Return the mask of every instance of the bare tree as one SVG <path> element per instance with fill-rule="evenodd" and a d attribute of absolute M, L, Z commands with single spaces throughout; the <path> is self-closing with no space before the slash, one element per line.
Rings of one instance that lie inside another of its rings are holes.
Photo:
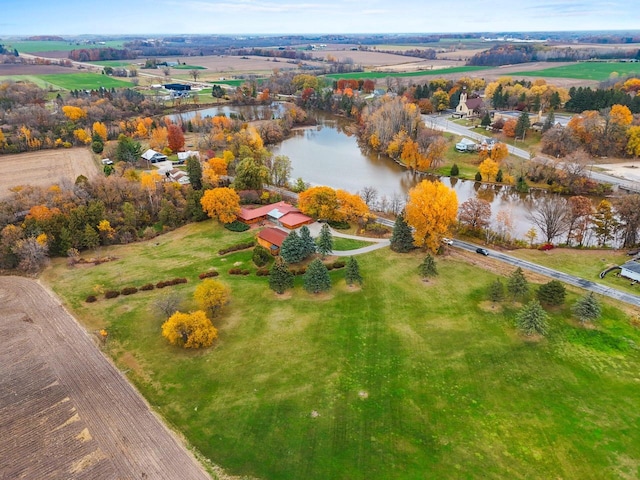
<path fill-rule="evenodd" d="M 192 69 L 190 70 L 189 71 L 189 75 L 193 78 L 194 82 L 196 82 L 200 75 L 200 71 L 197 69 Z"/>
<path fill-rule="evenodd" d="M 547 243 L 551 243 L 558 236 L 567 231 L 568 227 L 569 209 L 566 199 L 558 196 L 546 196 L 537 200 L 532 206 L 528 213 L 528 217 L 541 231 Z"/>
<path fill-rule="evenodd" d="M 591 215 L 594 209 L 591 201 L 589 198 L 582 196 L 574 196 L 569 198 L 568 202 L 567 231 L 567 237 L 566 241 L 567 245 L 571 245 L 572 240 L 576 239 L 579 245 L 583 244 L 585 233 L 588 229 Z"/>
<path fill-rule="evenodd" d="M 163 70 L 162 69 L 165 79 L 165 80 L 169 80 L 171 73 L 171 68 L 167 66 L 168 67 L 164 67 Z"/>
<path fill-rule="evenodd" d="M 19 259 L 19 268 L 25 272 L 34 273 L 44 266 L 48 259 L 48 249 L 45 243 L 41 243 L 34 237 L 30 237 L 22 240 L 18 240 L 15 247 L 15 252 Z"/>
<path fill-rule="evenodd" d="M 175 292 L 171 292 L 166 295 L 162 295 L 155 300 L 153 304 L 153 308 L 167 318 L 168 318 L 180 309 L 179 308 L 182 301 L 179 295 Z"/>
<path fill-rule="evenodd" d="M 378 191 L 373 186 L 367 186 L 362 189 L 359 193 L 360 196 L 371 210 L 375 206 L 378 195 Z"/>
<path fill-rule="evenodd" d="M 405 205 L 405 201 L 401 195 L 396 192 L 394 193 L 389 201 L 389 213 L 398 216 L 403 209 Z"/>
<path fill-rule="evenodd" d="M 624 247 L 630 247 L 637 244 L 638 238 L 638 232 L 640 228 L 640 194 L 624 195 L 614 201 L 614 207 L 615 211 L 619 217 L 620 223 L 620 229 Z"/>
<path fill-rule="evenodd" d="M 459 222 L 471 230 L 478 231 L 485 229 L 489 226 L 491 218 L 491 204 L 485 200 L 477 198 L 471 198 L 460 205 L 459 218 Z"/>

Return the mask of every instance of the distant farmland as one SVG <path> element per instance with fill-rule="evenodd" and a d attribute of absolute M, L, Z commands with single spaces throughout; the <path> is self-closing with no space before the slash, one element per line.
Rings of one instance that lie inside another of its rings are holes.
<path fill-rule="evenodd" d="M 603 81 L 608 79 L 612 73 L 616 73 L 622 76 L 632 74 L 640 74 L 640 63 L 627 63 L 617 62 L 613 63 L 597 62 L 581 62 L 570 65 L 550 68 L 534 71 L 524 71 L 509 73 L 513 76 L 517 75 L 543 77 L 560 78 L 570 78 L 584 80 L 588 80 Z"/>
<path fill-rule="evenodd" d="M 122 48 L 123 44 L 122 41 L 108 41 L 103 44 L 77 44 L 72 42 L 62 41 L 14 41 L 10 43 L 8 41 L 5 45 L 11 48 L 15 48 L 20 52 L 27 53 L 61 51 L 70 51 L 76 49 L 82 49 L 105 48 L 109 47 L 116 48 Z"/>
<path fill-rule="evenodd" d="M 445 68 L 430 70 L 424 70 L 409 72 L 360 72 L 337 74 L 329 74 L 324 77 L 337 80 L 341 79 L 382 79 L 388 77 L 411 77 L 432 76 L 453 74 L 458 73 L 473 72 L 481 70 L 486 70 L 494 67 L 468 66 L 459 67 Z"/>
<path fill-rule="evenodd" d="M 133 86 L 130 82 L 118 79 L 105 75 L 90 73 L 72 73 L 68 74 L 59 74 L 37 75 L 38 78 L 47 83 L 66 90 L 85 89 L 97 89 L 101 87 L 108 88 L 124 88 Z"/>

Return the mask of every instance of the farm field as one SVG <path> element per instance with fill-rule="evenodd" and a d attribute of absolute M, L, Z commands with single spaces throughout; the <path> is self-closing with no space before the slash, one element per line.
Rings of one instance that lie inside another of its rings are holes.
<path fill-rule="evenodd" d="M 331 74 L 325 75 L 326 78 L 339 79 L 347 79 L 351 78 L 362 79 L 380 79 L 388 77 L 411 77 L 434 76 L 438 75 L 443 76 L 451 74 L 464 73 L 471 73 L 479 71 L 492 69 L 493 67 L 461 66 L 463 67 L 456 67 L 408 72 L 379 72 L 375 71 L 371 72 L 359 72 L 339 74 Z"/>
<path fill-rule="evenodd" d="M 629 63 L 617 62 L 613 63 L 597 62 L 580 62 L 574 64 L 531 71 L 517 71 L 509 74 L 514 76 L 518 75 L 557 78 L 570 78 L 582 80 L 588 80 L 603 81 L 608 79 L 612 73 L 616 73 L 621 76 L 640 73 L 640 63 Z"/>
<path fill-rule="evenodd" d="M 65 179 L 73 183 L 80 174 L 92 179 L 100 172 L 89 149 L 80 147 L 78 148 L 49 150 L 45 150 L 9 155 L 0 155 L 0 167 L 2 171 L 0 178 L 0 198 L 4 198 L 10 194 L 10 189 L 20 185 L 47 186 L 55 182 Z"/>
<path fill-rule="evenodd" d="M 365 283 L 361 289 L 346 288 L 343 269 L 331 271 L 333 290 L 317 297 L 303 292 L 299 276 L 294 291 L 278 299 L 266 286 L 267 279 L 256 276 L 250 250 L 219 256 L 216 250 L 251 238 L 252 232 L 233 234 L 211 221 L 186 226 L 147 242 L 100 249 L 99 256 L 116 256 L 114 261 L 91 267 L 69 267 L 65 259 L 55 259 L 41 277 L 90 330 L 106 328 L 110 336 L 105 348 L 153 406 L 172 425 L 179 429 L 200 452 L 230 473 L 265 479 L 357 479 L 476 478 L 481 471 L 483 478 L 635 478 L 640 472 L 640 435 L 638 374 L 640 333 L 623 312 L 605 302 L 603 318 L 594 329 L 581 328 L 572 320 L 569 306 L 577 297 L 571 292 L 566 306 L 551 310 L 550 333 L 545 339 L 527 342 L 514 331 L 515 304 L 507 302 L 493 308 L 486 301 L 488 286 L 497 276 L 479 265 L 506 270 L 490 258 L 455 251 L 437 258 L 439 276 L 425 284 L 416 273 L 424 253 L 396 254 L 386 249 L 357 257 Z M 163 318 L 150 307 L 156 299 L 169 294 L 168 288 L 86 304 L 84 298 L 100 290 L 184 277 L 189 283 L 169 288 L 183 299 L 182 312 L 196 308 L 191 298 L 200 273 L 213 268 L 220 272 L 218 279 L 231 288 L 233 300 L 213 322 L 220 331 L 216 346 L 206 351 L 185 351 L 169 345 L 159 334 Z M 231 276 L 226 271 L 235 265 L 253 272 L 247 276 Z"/>
<path fill-rule="evenodd" d="M 68 52 L 75 49 L 83 49 L 106 48 L 110 47 L 115 48 L 122 48 L 122 41 L 106 41 L 104 45 L 92 44 L 77 44 L 73 42 L 61 41 L 12 41 L 10 42 L 3 42 L 11 48 L 15 48 L 22 53 L 58 52 L 63 51 Z"/>
<path fill-rule="evenodd" d="M 47 83 L 66 90 L 85 89 L 97 89 L 101 87 L 108 88 L 124 88 L 133 86 L 130 82 L 118 79 L 105 75 L 90 73 L 70 73 L 66 74 L 54 74 L 38 75 L 38 78 Z"/>

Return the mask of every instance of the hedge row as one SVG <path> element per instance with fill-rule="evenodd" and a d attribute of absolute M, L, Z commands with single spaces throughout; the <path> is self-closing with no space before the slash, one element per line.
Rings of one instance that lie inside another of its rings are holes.
<path fill-rule="evenodd" d="M 245 269 L 244 270 L 239 268 L 233 268 L 228 271 L 228 273 L 231 275 L 249 275 L 250 273 L 250 271 Z"/>
<path fill-rule="evenodd" d="M 156 283 L 156 288 L 160 289 L 165 287 L 170 286 L 186 283 L 187 283 L 187 279 L 185 278 L 176 278 L 167 281 L 163 281 Z"/>
<path fill-rule="evenodd" d="M 219 255 L 224 255 L 228 253 L 237 251 L 244 250 L 254 247 L 255 243 L 253 240 L 249 242 L 239 243 L 220 250 L 218 251 Z"/>
<path fill-rule="evenodd" d="M 270 270 L 266 268 L 260 268 L 256 271 L 256 275 L 259 276 L 269 276 L 270 274 Z"/>
<path fill-rule="evenodd" d="M 224 224 L 224 228 L 230 231 L 235 232 L 242 232 L 246 231 L 250 229 L 250 226 L 237 220 L 227 224 Z"/>
<path fill-rule="evenodd" d="M 204 279 L 213 277 L 217 277 L 219 274 L 220 273 L 214 270 L 212 271 L 210 271 L 202 273 L 198 275 L 199 279 L 203 280 Z"/>
<path fill-rule="evenodd" d="M 104 294 L 105 299 L 110 299 L 115 298 L 121 295 L 129 295 L 134 294 L 140 291 L 147 291 L 152 290 L 155 288 L 162 288 L 169 286 L 180 284 L 187 283 L 187 278 L 175 278 L 171 280 L 158 282 L 155 286 L 151 283 L 146 284 L 138 288 L 133 286 L 125 287 L 121 290 L 107 290 Z M 97 301 L 97 297 L 94 295 L 90 295 L 84 300 L 88 303 L 92 303 Z"/>

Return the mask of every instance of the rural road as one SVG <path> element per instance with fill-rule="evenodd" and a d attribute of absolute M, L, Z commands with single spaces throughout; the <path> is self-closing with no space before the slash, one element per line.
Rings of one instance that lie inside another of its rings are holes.
<path fill-rule="evenodd" d="M 490 137 L 475 132 L 473 129 L 456 124 L 450 119 L 448 115 L 422 115 L 422 119 L 427 127 L 437 130 L 445 131 L 469 138 L 474 140 L 481 141 Z M 636 182 L 617 177 L 599 172 L 590 171 L 589 176 L 594 180 L 601 183 L 606 183 L 617 186 L 630 191 L 640 191 L 640 185 Z M 510 153 L 520 158 L 528 160 L 532 157 L 529 151 L 509 145 L 507 145 Z"/>
<path fill-rule="evenodd" d="M 36 281 L 21 277 L 0 277 L 0 336 L 2 343 L 0 350 L 0 429 L 3 439 L 0 443 L 0 478 L 57 479 L 163 479 L 206 480 L 210 477 L 187 449 L 153 412 L 139 393 L 116 367 L 102 354 L 95 342 L 47 289 Z"/>
<path fill-rule="evenodd" d="M 511 256 L 495 250 L 487 249 L 489 252 L 489 258 L 493 258 L 508 264 L 528 270 L 563 282 L 628 304 L 640 307 L 640 296 L 634 295 L 611 288 L 595 282 L 571 275 Z M 460 248 L 468 251 L 475 252 L 479 245 L 459 240 L 454 240 L 452 246 Z"/>
<path fill-rule="evenodd" d="M 330 228 L 331 233 L 333 237 L 337 237 L 357 240 L 362 241 L 370 242 L 373 244 L 357 249 L 342 251 L 332 251 L 330 255 L 346 257 L 363 254 L 389 246 L 390 246 L 390 239 L 383 239 L 345 234 L 342 233 Z M 314 222 L 313 224 L 307 225 L 310 231 L 312 236 L 317 237 L 320 233 L 322 224 L 318 222 Z"/>

